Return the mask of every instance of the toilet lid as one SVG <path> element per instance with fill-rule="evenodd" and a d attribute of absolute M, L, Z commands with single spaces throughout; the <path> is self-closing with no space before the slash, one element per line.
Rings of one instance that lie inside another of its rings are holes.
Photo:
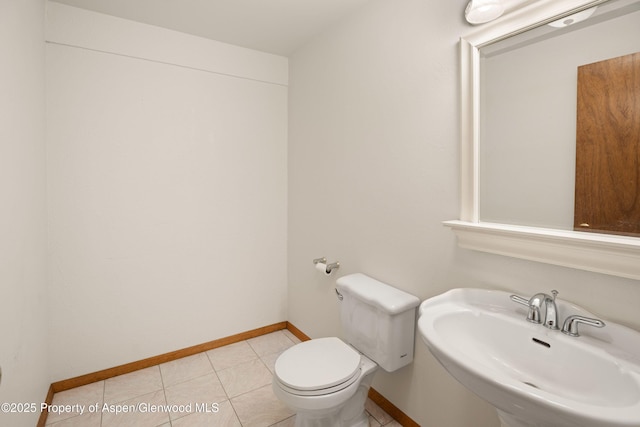
<path fill-rule="evenodd" d="M 305 341 L 290 348 L 280 355 L 276 362 L 275 372 L 279 381 L 290 388 L 303 391 L 325 389 L 344 383 L 358 374 L 360 366 L 361 357 L 359 353 L 339 339 L 334 337 Z"/>

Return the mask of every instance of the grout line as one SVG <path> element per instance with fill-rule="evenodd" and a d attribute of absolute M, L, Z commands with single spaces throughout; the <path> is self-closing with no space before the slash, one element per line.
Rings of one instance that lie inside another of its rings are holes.
<path fill-rule="evenodd" d="M 103 384 L 102 389 L 102 404 L 103 406 L 105 401 L 106 385 L 106 380 L 103 380 L 102 383 Z M 102 427 L 103 421 L 103 411 L 100 411 L 100 426 Z"/>
<path fill-rule="evenodd" d="M 249 342 L 249 338 L 237 341 L 233 340 L 228 344 L 221 346 L 212 348 L 208 350 L 203 350 L 194 354 L 187 354 L 172 360 L 161 362 L 149 367 L 150 368 L 155 367 L 159 371 L 165 403 L 169 404 L 167 398 L 165 380 L 160 365 L 171 361 L 178 360 L 204 353 L 204 357 L 206 357 L 213 372 L 220 383 L 231 408 L 234 412 L 235 417 L 242 426 L 242 423 L 230 396 L 221 381 L 211 359 L 207 353 L 209 351 L 220 348 L 239 342 L 243 342 L 248 345 L 255 356 L 269 372 L 272 379 L 274 374 L 269 368 L 265 362 L 264 357 L 271 356 L 286 350 L 284 349 L 266 354 L 261 356 L 257 354 L 255 350 Z M 375 405 L 377 405 L 389 418 L 385 424 L 382 424 L 387 417 L 381 421 L 376 418 L 372 413 L 367 410 L 367 415 L 377 422 L 382 427 L 386 426 L 395 421 L 401 423 L 390 412 L 382 407 L 391 403 L 383 401 L 383 405 L 378 404 L 377 399 L 372 399 L 369 397 Z M 278 329 L 258 336 L 263 336 L 279 332 L 282 334 L 295 346 L 296 342 L 282 330 Z M 106 389 L 106 380 L 102 380 L 103 384 L 102 389 L 102 402 L 105 403 Z M 264 385 L 251 390 L 246 391 L 233 398 L 236 398 L 242 396 L 259 389 L 267 387 Z M 207 373 L 175 384 L 181 384 L 188 381 L 205 376 L 210 375 L 210 373 Z M 173 420 L 169 414 L 169 426 L 173 426 Z M 273 426 L 290 418 L 289 417 L 270 425 Z M 103 420 L 103 415 L 101 412 L 100 419 L 100 426 L 102 426 Z M 414 423 L 409 423 L 410 426 L 418 426 Z M 192 414 L 187 414 L 183 416 L 188 416 Z M 297 337 L 296 333 L 292 335 Z M 180 417 L 175 420 L 183 418 L 184 417 Z M 374 393 L 379 396 L 378 392 Z M 251 336 L 251 338 L 255 338 L 255 336 Z M 232 366 L 226 369 L 232 368 Z M 53 427 L 56 425 L 50 425 Z"/>
<path fill-rule="evenodd" d="M 164 401 L 166 405 L 170 405 L 167 399 L 165 382 L 163 372 L 162 374 L 162 369 L 160 368 L 160 364 L 158 364 L 158 368 L 159 370 L 162 387 L 162 391 L 164 396 Z M 168 414 L 169 421 L 169 425 L 172 426 L 172 419 L 170 414 Z"/>
<path fill-rule="evenodd" d="M 68 379 L 59 381 L 52 383 L 50 388 L 51 396 L 55 393 L 111 378 L 168 362 L 206 351 L 211 350 L 254 337 L 265 335 L 272 332 L 286 328 L 286 321 L 274 324 L 218 339 L 208 342 L 137 361 Z"/>

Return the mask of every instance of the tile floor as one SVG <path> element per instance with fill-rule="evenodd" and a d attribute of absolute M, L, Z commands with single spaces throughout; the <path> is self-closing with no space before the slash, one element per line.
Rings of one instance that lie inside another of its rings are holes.
<path fill-rule="evenodd" d="M 295 420 L 294 413 L 277 400 L 271 389 L 272 373 L 276 358 L 282 351 L 300 341 L 287 330 L 283 330 L 105 380 L 55 394 L 46 425 L 52 427 L 195 427 L 199 426 L 232 427 L 293 427 Z M 397 427 L 401 425 L 369 399 L 366 406 L 371 427 Z"/>

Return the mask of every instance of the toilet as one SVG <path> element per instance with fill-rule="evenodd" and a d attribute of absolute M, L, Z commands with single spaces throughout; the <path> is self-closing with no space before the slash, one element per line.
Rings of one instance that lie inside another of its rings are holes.
<path fill-rule="evenodd" d="M 345 341 L 335 337 L 319 338 L 297 344 L 283 352 L 276 361 L 272 385 L 275 395 L 284 403 L 296 412 L 296 427 L 368 427 L 369 423 L 364 406 L 374 375 L 379 367 L 388 372 L 393 372 L 412 362 L 413 358 L 416 309 L 420 302 L 419 298 L 360 273 L 340 277 L 336 282 L 336 292 L 340 301 L 340 315 Z"/>

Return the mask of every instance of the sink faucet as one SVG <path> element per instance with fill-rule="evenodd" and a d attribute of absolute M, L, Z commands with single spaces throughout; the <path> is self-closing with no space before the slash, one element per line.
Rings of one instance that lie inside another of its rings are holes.
<path fill-rule="evenodd" d="M 533 323 L 542 324 L 546 327 L 553 330 L 559 330 L 557 306 L 555 301 L 558 291 L 552 290 L 552 296 L 544 293 L 538 293 L 529 299 L 516 295 L 510 295 L 511 300 L 528 308 L 527 320 Z M 598 319 L 586 317 L 579 315 L 569 315 L 565 321 L 562 328 L 562 333 L 575 337 L 581 336 L 578 332 L 578 325 L 583 324 L 599 328 L 605 327 L 605 323 Z M 545 310 L 544 324 L 541 315 L 542 304 Z"/>
<path fill-rule="evenodd" d="M 568 316 L 563 325 L 562 332 L 566 334 L 575 337 L 581 336 L 578 332 L 578 324 L 584 324 L 599 328 L 605 327 L 605 323 L 598 319 L 590 318 L 578 315 L 572 315 Z"/>
<path fill-rule="evenodd" d="M 515 295 L 511 295 L 511 299 L 515 302 L 527 306 L 529 310 L 527 316 L 528 321 L 539 324 L 543 323 L 545 327 L 552 329 L 559 329 L 558 324 L 558 318 L 557 307 L 555 301 L 558 291 L 552 290 L 552 296 L 544 293 L 539 293 L 528 299 Z M 545 309 L 544 324 L 542 318 L 541 311 L 543 304 Z"/>
<path fill-rule="evenodd" d="M 553 329 L 559 329 L 558 324 L 557 307 L 555 301 L 558 291 L 552 290 L 552 296 L 544 293 L 539 293 L 530 298 L 528 302 L 529 310 L 527 317 L 527 320 L 534 323 L 543 323 L 546 328 Z M 541 313 L 542 304 L 545 306 L 545 312 L 544 323 L 542 322 Z"/>

